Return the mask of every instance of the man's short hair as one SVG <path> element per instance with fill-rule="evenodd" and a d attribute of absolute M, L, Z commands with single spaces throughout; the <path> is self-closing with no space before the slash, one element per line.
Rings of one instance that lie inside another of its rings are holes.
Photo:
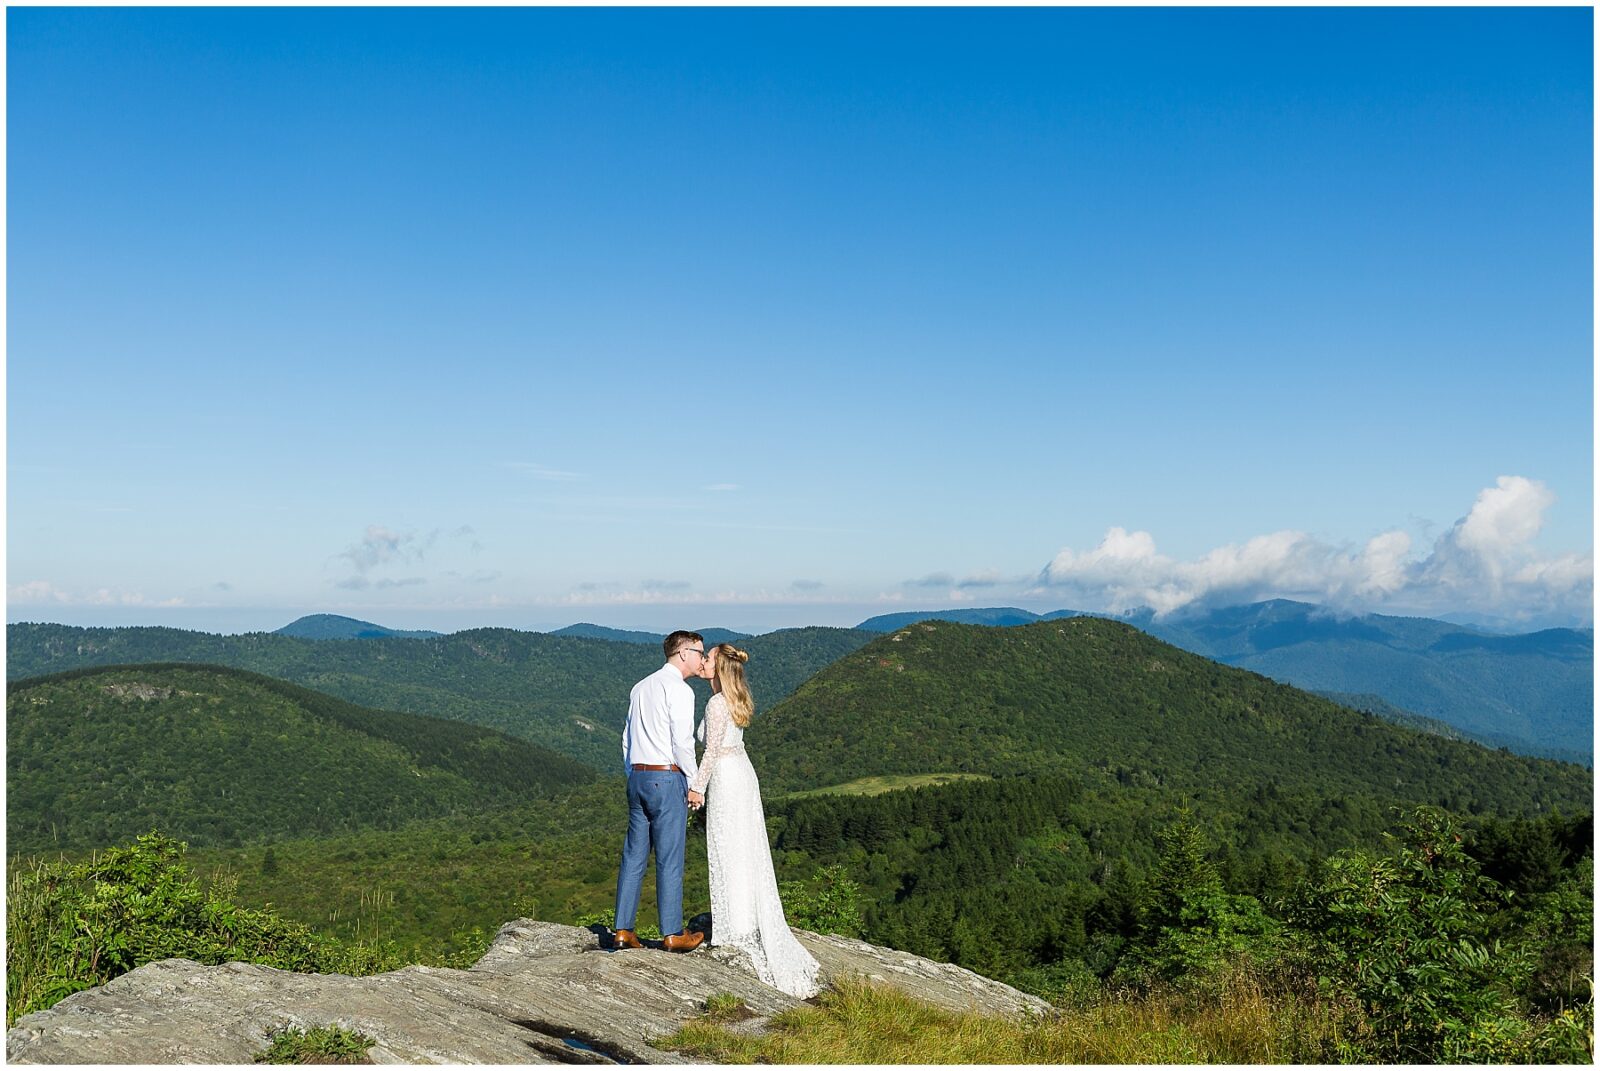
<path fill-rule="evenodd" d="M 681 648 L 694 641 L 703 645 L 705 641 L 699 633 L 690 631 L 678 630 L 669 634 L 663 642 L 665 657 L 670 660 Z"/>

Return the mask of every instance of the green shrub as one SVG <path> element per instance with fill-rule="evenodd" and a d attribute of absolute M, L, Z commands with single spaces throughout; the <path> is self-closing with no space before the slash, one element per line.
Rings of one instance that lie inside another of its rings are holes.
<path fill-rule="evenodd" d="M 779 887 L 787 922 L 792 926 L 818 933 L 828 933 L 859 939 L 865 928 L 862 890 L 841 864 L 819 867 L 807 882 L 782 882 Z"/>
<path fill-rule="evenodd" d="M 1086 963 L 1077 959 L 1067 959 L 1054 964 L 1026 968 L 1013 972 L 1002 980 L 1016 988 L 1039 996 L 1060 1007 L 1081 1008 L 1097 1004 L 1105 995 L 1105 984 Z"/>
<path fill-rule="evenodd" d="M 1305 941 L 1305 951 L 1326 989 L 1355 996 L 1366 1022 L 1362 1037 L 1345 1045 L 1345 1058 L 1408 1062 L 1492 1062 L 1528 1059 L 1547 1029 L 1526 1018 L 1517 994 L 1524 990 L 1534 959 L 1524 945 L 1503 945 L 1486 937 L 1494 910 L 1507 897 L 1462 849 L 1462 834 L 1454 820 L 1441 811 L 1422 807 L 1414 812 L 1393 858 L 1377 858 L 1363 852 L 1345 852 L 1330 859 L 1320 880 L 1303 886 L 1291 910 Z"/>
<path fill-rule="evenodd" d="M 7 903 L 7 1020 L 48 1007 L 72 993 L 101 984 L 146 963 L 177 956 L 208 964 L 242 960 L 297 971 L 366 974 L 399 966 L 401 956 L 391 944 L 346 945 L 266 911 L 242 908 L 232 903 L 233 883 L 224 878 L 204 892 L 183 863 L 186 845 L 155 832 L 138 838 L 134 845 L 109 849 L 86 862 L 37 863 L 12 875 Z"/>

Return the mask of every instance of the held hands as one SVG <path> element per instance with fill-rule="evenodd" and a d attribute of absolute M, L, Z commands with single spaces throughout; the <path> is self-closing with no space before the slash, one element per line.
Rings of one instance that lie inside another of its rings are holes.
<path fill-rule="evenodd" d="M 692 790 L 687 792 L 687 801 L 688 805 L 691 810 L 697 810 L 704 805 L 704 794 Z"/>

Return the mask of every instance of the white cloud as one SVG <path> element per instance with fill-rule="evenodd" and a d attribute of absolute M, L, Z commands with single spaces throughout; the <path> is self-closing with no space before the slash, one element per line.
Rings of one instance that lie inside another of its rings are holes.
<path fill-rule="evenodd" d="M 1037 592 L 1067 590 L 1093 608 L 1119 612 L 1147 605 L 1162 615 L 1190 606 L 1235 604 L 1277 597 L 1306 599 L 1349 609 L 1390 608 L 1422 613 L 1481 612 L 1514 620 L 1541 614 L 1565 614 L 1582 621 L 1592 620 L 1593 553 L 1544 558 L 1531 545 L 1556 497 L 1541 481 L 1504 475 L 1478 495 L 1470 511 L 1437 539 L 1426 557 L 1412 558 L 1412 538 L 1400 529 L 1380 533 L 1359 547 L 1330 545 L 1300 531 L 1286 530 L 1219 547 L 1196 559 L 1182 562 L 1158 553 L 1151 533 L 1112 527 L 1098 546 L 1083 553 L 1064 548 L 1041 572 Z"/>
<path fill-rule="evenodd" d="M 8 601 L 20 604 L 34 604 L 71 601 L 70 597 L 46 580 L 34 580 L 23 584 L 14 586 L 8 589 Z"/>

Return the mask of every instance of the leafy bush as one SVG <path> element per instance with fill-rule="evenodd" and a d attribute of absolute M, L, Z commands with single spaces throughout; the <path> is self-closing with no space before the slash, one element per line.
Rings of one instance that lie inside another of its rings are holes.
<path fill-rule="evenodd" d="M 83 863 L 39 863 L 12 876 L 7 903 L 7 1020 L 48 1007 L 72 993 L 101 984 L 146 963 L 178 956 L 210 965 L 239 960 L 292 970 L 362 974 L 398 967 L 401 956 L 392 945 L 345 945 L 267 911 L 242 908 L 232 902 L 233 883 L 223 879 L 204 892 L 183 863 L 186 845 L 154 832 L 127 846 L 110 849 Z"/>
<path fill-rule="evenodd" d="M 1051 965 L 1032 967 L 1013 972 L 1002 980 L 1016 988 L 1042 997 L 1058 1007 L 1077 1008 L 1094 1005 L 1102 999 L 1106 991 L 1103 982 L 1083 960 L 1069 959 Z"/>
<path fill-rule="evenodd" d="M 781 883 L 779 889 L 787 921 L 792 926 L 820 933 L 828 933 L 855 938 L 861 937 L 865 927 L 864 912 L 861 888 L 841 865 L 819 867 L 807 882 L 794 881 Z"/>
<path fill-rule="evenodd" d="M 1508 897 L 1463 850 L 1463 835 L 1454 820 L 1442 812 L 1424 807 L 1414 812 L 1393 858 L 1378 858 L 1363 852 L 1345 852 L 1329 860 L 1321 879 L 1302 888 L 1291 911 L 1297 928 L 1303 932 L 1305 949 L 1325 988 L 1354 995 L 1366 1020 L 1361 1035 L 1344 1042 L 1342 1055 L 1348 1058 L 1409 1062 L 1475 1062 L 1534 1061 L 1574 1047 L 1572 1032 L 1566 1021 L 1541 1023 L 1527 1017 L 1518 994 L 1524 991 L 1536 960 L 1527 945 L 1501 943 L 1486 936 L 1494 912 Z"/>
<path fill-rule="evenodd" d="M 1593 882 L 1594 871 L 1592 864 L 1578 867 L 1549 891 L 1528 898 L 1523 905 L 1521 931 L 1517 936 L 1535 950 L 1537 959 L 1528 983 L 1527 995 L 1535 1008 L 1545 1012 L 1559 1012 L 1592 1001 L 1594 922 Z"/>

